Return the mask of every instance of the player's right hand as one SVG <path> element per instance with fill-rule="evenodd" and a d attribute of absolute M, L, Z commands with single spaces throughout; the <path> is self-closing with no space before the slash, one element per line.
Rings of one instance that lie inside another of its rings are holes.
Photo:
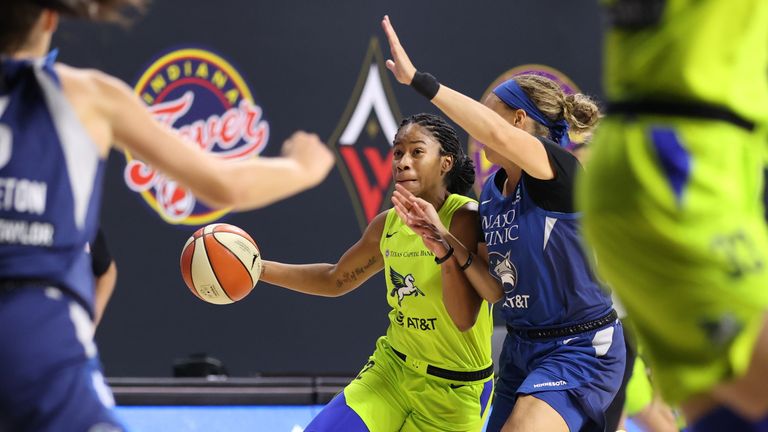
<path fill-rule="evenodd" d="M 283 143 L 282 152 L 283 156 L 294 160 L 301 166 L 309 181 L 314 185 L 318 184 L 323 181 L 330 171 L 334 164 L 334 158 L 333 154 L 319 138 L 316 134 L 301 131 L 297 131 Z"/>

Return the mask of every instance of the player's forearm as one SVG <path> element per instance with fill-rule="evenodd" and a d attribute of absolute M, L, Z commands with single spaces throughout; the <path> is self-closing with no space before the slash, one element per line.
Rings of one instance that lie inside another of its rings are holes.
<path fill-rule="evenodd" d="M 505 158 L 514 162 L 519 165 L 524 162 L 521 157 L 522 147 L 515 144 L 519 141 L 531 139 L 527 133 L 513 126 L 492 110 L 481 103 L 463 94 L 444 85 L 440 85 L 438 93 L 431 101 L 435 105 L 470 135 Z"/>
<path fill-rule="evenodd" d="M 229 179 L 228 185 L 234 189 L 233 206 L 234 210 L 245 210 L 263 207 L 280 200 L 291 196 L 317 185 L 323 179 L 310 175 L 293 159 L 281 157 L 274 158 L 259 158 L 235 164 L 227 164 L 225 177 Z M 260 175 L 253 175 L 256 171 Z"/>
<path fill-rule="evenodd" d="M 472 265 L 465 270 L 464 272 L 468 279 L 479 296 L 490 303 L 495 303 L 499 301 L 503 298 L 504 293 L 502 288 L 498 281 L 489 273 L 488 265 L 482 257 L 474 256 Z"/>
<path fill-rule="evenodd" d="M 344 284 L 333 280 L 333 273 L 334 265 L 324 263 L 295 265 L 282 263 L 271 261 L 263 261 L 263 268 L 260 280 L 268 283 L 295 291 L 313 295 L 332 297 L 340 296 L 345 293 Z"/>
<path fill-rule="evenodd" d="M 473 253 L 472 261 L 470 265 L 464 270 L 464 274 L 474 289 L 481 298 L 491 303 L 495 303 L 503 297 L 503 291 L 497 280 L 489 273 L 488 265 L 485 260 Z M 454 249 L 453 255 L 456 261 L 460 266 L 464 265 L 468 262 L 470 251 L 454 236 L 449 232 L 444 232 L 443 237 Z"/>

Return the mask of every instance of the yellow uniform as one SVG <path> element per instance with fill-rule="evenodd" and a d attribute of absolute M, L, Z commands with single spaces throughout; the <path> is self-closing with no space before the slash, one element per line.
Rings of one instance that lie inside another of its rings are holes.
<path fill-rule="evenodd" d="M 610 3 L 615 25 L 606 38 L 606 79 L 611 111 L 596 132 L 590 166 L 578 185 L 578 203 L 584 213 L 583 224 L 585 240 L 595 249 L 600 273 L 619 295 L 637 332 L 665 399 L 674 404 L 745 371 L 768 305 L 768 237 L 761 202 L 765 132 L 768 116 L 768 2 L 761 0 L 672 0 L 648 3 L 645 8 L 626 7 L 634 0 L 615 0 Z"/>

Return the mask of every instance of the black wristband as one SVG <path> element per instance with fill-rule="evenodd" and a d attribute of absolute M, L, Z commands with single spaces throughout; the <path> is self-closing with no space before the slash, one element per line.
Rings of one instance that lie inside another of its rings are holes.
<path fill-rule="evenodd" d="M 414 76 L 410 85 L 413 88 L 419 93 L 431 101 L 435 97 L 439 89 L 440 85 L 435 77 L 428 73 L 416 71 Z"/>
<path fill-rule="evenodd" d="M 460 269 L 463 271 L 470 267 L 473 261 L 473 257 L 474 255 L 471 251 L 470 253 L 469 251 L 468 256 L 466 263 L 460 266 Z"/>
<path fill-rule="evenodd" d="M 439 258 L 435 255 L 435 263 L 437 264 L 441 264 L 448 260 L 453 254 L 454 250 L 452 246 L 450 244 L 447 252 L 443 257 Z"/>

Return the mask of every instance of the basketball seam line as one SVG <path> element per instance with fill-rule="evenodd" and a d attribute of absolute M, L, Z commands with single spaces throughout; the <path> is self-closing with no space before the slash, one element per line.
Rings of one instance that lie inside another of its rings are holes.
<path fill-rule="evenodd" d="M 228 294 L 217 273 L 216 270 L 212 264 L 211 258 L 208 252 L 208 249 L 205 244 L 205 236 L 208 235 L 212 236 L 214 241 L 223 246 L 225 250 L 230 253 L 229 249 L 218 241 L 214 235 L 213 237 L 213 232 L 203 235 L 203 245 L 206 253 L 206 257 L 209 265 L 214 276 L 218 284 L 222 291 L 225 295 L 230 301 L 235 302 Z"/>
<path fill-rule="evenodd" d="M 227 246 L 222 243 L 214 236 L 214 240 L 215 240 L 224 247 L 224 249 L 236 259 L 242 266 L 245 270 L 247 274 L 248 274 L 251 281 L 251 286 L 252 288 L 255 284 L 254 280 L 253 282 L 253 277 L 249 269 L 248 268 L 238 256 L 233 252 Z M 244 236 L 234 233 L 229 232 L 232 234 L 235 234 L 242 238 Z M 248 239 L 243 238 L 246 240 Z"/>

